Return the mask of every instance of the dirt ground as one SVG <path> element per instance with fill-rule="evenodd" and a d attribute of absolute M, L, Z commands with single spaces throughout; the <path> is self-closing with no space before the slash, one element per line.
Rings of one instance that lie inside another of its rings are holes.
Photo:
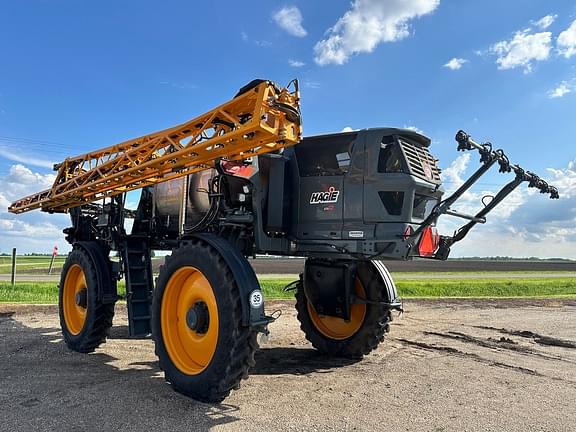
<path fill-rule="evenodd" d="M 573 431 L 576 424 L 576 301 L 469 301 L 406 301 L 405 314 L 395 320 L 385 343 L 362 361 L 354 362 L 325 358 L 312 349 L 299 330 L 291 302 L 273 302 L 268 310 L 281 309 L 284 315 L 271 326 L 271 338 L 257 354 L 257 364 L 248 380 L 221 405 L 207 405 L 188 399 L 171 390 L 158 370 L 151 340 L 127 339 L 126 315 L 120 306 L 110 340 L 93 354 L 83 355 L 69 351 L 62 343 L 55 306 L 0 306 L 0 431 L 64 430 L 68 431 L 149 430 L 176 431 L 302 430 L 471 431 Z"/>

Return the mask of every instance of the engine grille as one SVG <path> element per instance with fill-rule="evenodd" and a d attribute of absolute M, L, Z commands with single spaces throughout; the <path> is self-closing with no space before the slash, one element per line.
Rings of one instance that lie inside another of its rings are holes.
<path fill-rule="evenodd" d="M 427 147 L 425 147 L 417 143 L 413 143 L 401 138 L 398 141 L 408 163 L 411 174 L 429 181 L 436 183 L 441 183 L 440 175 L 441 171 L 437 164 L 437 160 L 432 156 Z"/>

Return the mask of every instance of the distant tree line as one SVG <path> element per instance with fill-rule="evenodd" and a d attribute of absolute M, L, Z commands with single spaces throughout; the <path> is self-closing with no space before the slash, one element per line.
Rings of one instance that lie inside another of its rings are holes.
<path fill-rule="evenodd" d="M 23 254 L 18 254 L 18 256 L 22 256 L 45 257 L 51 257 L 51 254 L 47 253 L 27 253 Z M 11 253 L 0 253 L 0 256 L 11 256 Z"/>
<path fill-rule="evenodd" d="M 542 258 L 534 257 L 522 258 L 506 256 L 482 257 L 475 256 L 477 257 L 469 257 L 449 258 L 450 261 L 518 261 L 550 261 L 571 262 L 574 260 L 563 258 Z M 19 256 L 46 257 L 51 257 L 51 253 L 27 253 L 23 254 L 19 254 Z M 7 257 L 11 256 L 11 253 L 7 253 L 3 252 L 0 256 Z M 154 257 L 155 256 L 154 251 L 151 251 L 151 256 Z M 115 252 L 112 256 L 118 256 Z M 285 258 L 284 256 L 279 258 Z"/>
<path fill-rule="evenodd" d="M 573 260 L 564 258 L 545 258 L 531 257 L 523 258 L 504 256 L 495 256 L 493 257 L 469 257 L 451 258 L 448 260 L 459 261 L 563 261 L 570 262 Z"/>

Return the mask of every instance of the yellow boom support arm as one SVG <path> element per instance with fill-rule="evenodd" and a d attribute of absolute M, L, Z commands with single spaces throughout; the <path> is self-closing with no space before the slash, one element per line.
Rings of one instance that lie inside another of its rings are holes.
<path fill-rule="evenodd" d="M 292 91 L 288 87 L 280 89 L 268 81 L 256 82 L 245 87 L 235 98 L 200 116 L 181 125 L 79 156 L 69 158 L 55 166 L 57 176 L 51 189 L 20 199 L 10 205 L 9 212 L 21 213 L 40 208 L 48 212 L 65 212 L 71 208 L 153 184 L 162 182 L 213 167 L 217 160 L 241 160 L 296 144 L 300 141 L 302 132 L 300 113 L 298 84 L 295 79 Z"/>

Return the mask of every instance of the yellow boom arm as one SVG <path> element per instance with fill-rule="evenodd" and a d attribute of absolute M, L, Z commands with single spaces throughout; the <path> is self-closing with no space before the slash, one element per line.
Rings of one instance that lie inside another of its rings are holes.
<path fill-rule="evenodd" d="M 40 208 L 48 212 L 65 212 L 71 208 L 153 184 L 184 176 L 194 172 L 213 167 L 217 160 L 241 160 L 296 144 L 300 141 L 302 132 L 300 113 L 298 84 L 295 79 L 292 91 L 287 87 L 280 90 L 270 81 L 254 82 L 243 88 L 235 98 L 200 116 L 183 124 L 76 157 L 72 157 L 55 166 L 57 175 L 52 188 L 18 200 L 11 204 L 8 210 L 13 213 L 21 213 Z"/>

